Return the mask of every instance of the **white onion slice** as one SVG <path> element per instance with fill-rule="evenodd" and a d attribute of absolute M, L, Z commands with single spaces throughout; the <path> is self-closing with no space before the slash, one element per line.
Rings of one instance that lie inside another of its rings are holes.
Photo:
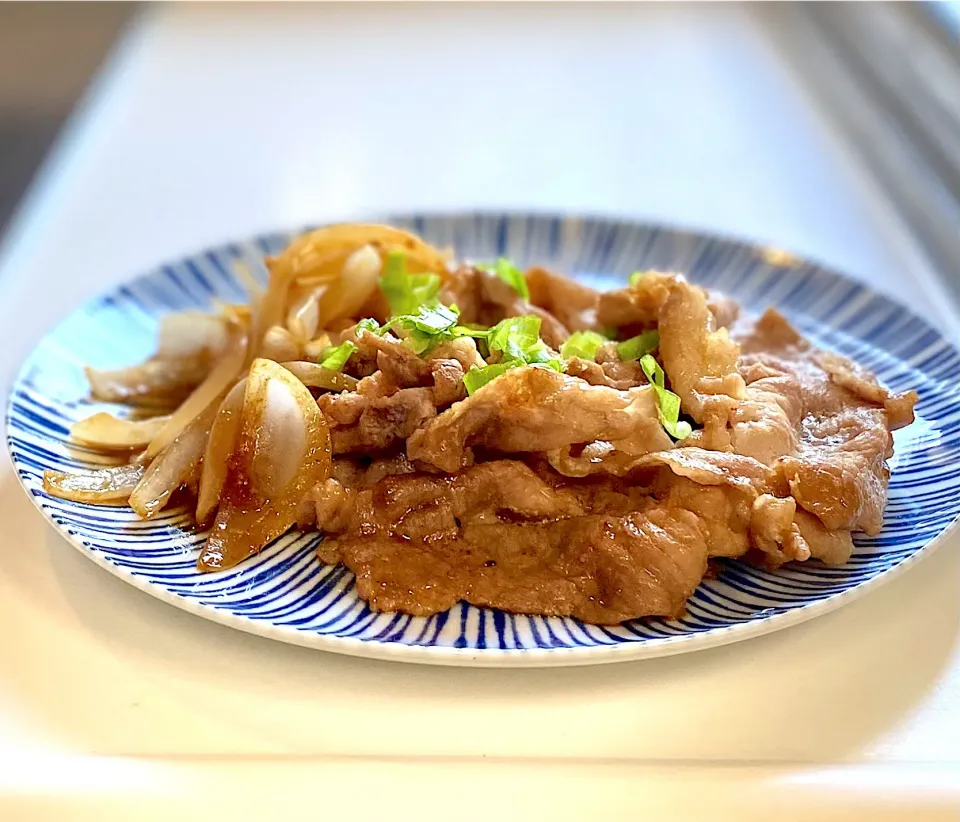
<path fill-rule="evenodd" d="M 331 462 L 329 433 L 323 416 L 307 388 L 288 371 L 275 362 L 261 358 L 254 361 L 247 380 L 241 415 L 240 431 L 228 464 L 227 473 L 214 526 L 198 561 L 198 570 L 211 571 L 231 567 L 259 551 L 295 524 L 299 506 L 310 490 L 329 476 Z"/>
<path fill-rule="evenodd" d="M 307 343 L 317 331 L 319 319 L 319 299 L 326 287 L 322 287 L 305 291 L 292 301 L 287 314 L 286 327 L 300 345 Z"/>
<path fill-rule="evenodd" d="M 47 494 L 72 501 L 95 504 L 112 504 L 125 503 L 144 474 L 144 468 L 139 465 L 123 465 L 100 469 L 70 473 L 45 470 L 43 477 L 43 486 Z"/>
<path fill-rule="evenodd" d="M 229 330 L 225 317 L 199 311 L 188 311 L 164 315 L 160 321 L 157 359 L 175 359 L 207 353 L 215 355 L 223 351 L 229 341 Z"/>
<path fill-rule="evenodd" d="M 241 413 L 247 380 L 245 377 L 233 387 L 221 403 L 211 428 L 203 459 L 198 495 L 196 517 L 199 527 L 208 527 L 217 509 L 227 472 L 228 461 L 234 450 L 241 420 Z"/>
<path fill-rule="evenodd" d="M 346 260 L 340 277 L 326 289 L 319 301 L 318 327 L 325 328 L 335 320 L 354 316 L 367 301 L 379 283 L 382 263 L 379 254 L 371 245 L 366 245 L 353 252 Z"/>
<path fill-rule="evenodd" d="M 232 334 L 226 351 L 206 378 L 177 409 L 163 428 L 151 442 L 147 450 L 147 458 L 152 459 L 173 442 L 186 428 L 195 419 L 222 396 L 236 381 L 246 359 L 247 341 L 243 332 L 237 331 Z"/>
<path fill-rule="evenodd" d="M 73 439 L 86 445 L 103 450 L 112 451 L 134 450 L 144 448 L 150 443 L 169 420 L 169 416 L 160 416 L 143 420 L 134 420 L 120 419 L 108 413 L 101 412 L 79 421 L 72 426 L 70 432 Z"/>
<path fill-rule="evenodd" d="M 152 461 L 131 495 L 129 502 L 131 506 L 141 517 L 148 519 L 160 512 L 177 489 L 195 479 L 203 455 L 217 406 L 210 405 L 198 417 L 194 418 L 178 436 Z"/>
<path fill-rule="evenodd" d="M 260 349 L 259 356 L 279 362 L 298 359 L 300 355 L 300 346 L 290 331 L 278 325 L 270 328 L 265 335 Z"/>
<path fill-rule="evenodd" d="M 359 381 L 355 378 L 324 367 L 314 362 L 302 361 L 288 361 L 280 364 L 294 375 L 307 387 L 314 387 L 339 392 L 354 390 Z"/>

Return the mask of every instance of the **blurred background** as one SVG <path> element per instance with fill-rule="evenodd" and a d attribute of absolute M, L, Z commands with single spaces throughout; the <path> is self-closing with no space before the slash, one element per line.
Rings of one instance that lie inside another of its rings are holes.
<path fill-rule="evenodd" d="M 789 65 L 844 146 L 880 190 L 941 278 L 948 299 L 960 304 L 960 24 L 960 3 L 830 3 L 738 4 L 738 13 L 759 29 L 777 60 Z M 109 57 L 149 29 L 206 37 L 216 52 L 220 27 L 210 22 L 276 13 L 219 3 L 209 14 L 172 11 L 165 16 L 185 19 L 162 25 L 148 21 L 157 17 L 155 6 L 123 3 L 7 3 L 0 4 L 0 237 L 58 137 L 68 133 L 71 115 L 97 78 L 112 71 Z M 702 35 L 692 28 L 709 29 L 714 39 L 730 38 L 724 22 L 731 14 L 685 4 L 669 28 L 680 43 Z M 344 76 L 311 78 L 320 100 L 324 83 L 365 85 L 372 78 Z M 220 119 L 224 132 L 239 128 L 244 115 L 211 108 L 203 116 Z M 321 37 L 327 17 L 338 19 L 346 13 L 332 5 L 309 16 Z M 539 11 L 544 39 L 549 39 L 556 8 L 545 4 Z M 455 14 L 448 9 L 427 10 L 410 6 L 412 21 Z M 737 81 L 732 73 L 716 85 L 737 104 Z M 462 59 L 476 61 L 477 71 L 488 71 L 492 55 L 468 54 Z M 393 13 L 372 6 L 350 14 L 375 17 Z M 677 163 L 697 148 L 677 144 Z M 663 24 L 668 3 L 649 13 Z M 692 135 L 709 147 L 711 134 Z M 503 10 L 504 26 L 517 14 Z M 208 66 L 211 78 L 226 70 Z M 598 20 L 609 13 L 595 4 Z M 466 27 L 472 12 L 463 11 Z M 435 107 L 430 116 L 443 116 Z"/>

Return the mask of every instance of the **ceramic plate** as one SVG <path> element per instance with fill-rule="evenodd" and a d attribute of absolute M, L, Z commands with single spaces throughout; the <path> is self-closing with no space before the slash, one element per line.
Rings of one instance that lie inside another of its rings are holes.
<path fill-rule="evenodd" d="M 614 627 L 589 626 L 572 619 L 518 616 L 462 604 L 431 618 L 372 613 L 356 594 L 352 575 L 342 567 L 322 566 L 314 554 L 319 535 L 289 534 L 237 568 L 205 576 L 194 571 L 202 534 L 193 528 L 186 510 L 168 510 L 156 520 L 143 523 L 129 509 L 95 507 L 51 498 L 42 491 L 42 470 L 86 468 L 99 458 L 67 446 L 69 424 L 101 407 L 89 402 L 82 366 L 115 367 L 136 362 L 153 353 L 159 316 L 167 312 L 210 307 L 212 300 L 245 301 L 245 294 L 233 272 L 233 261 L 279 252 L 292 235 L 277 233 L 215 248 L 163 266 L 85 305 L 46 336 L 25 364 L 14 387 L 8 411 L 8 443 L 19 477 L 39 509 L 78 550 L 113 574 L 168 603 L 229 626 L 282 641 L 354 655 L 439 664 L 509 666 L 601 663 L 698 650 L 762 634 L 824 614 L 906 569 L 940 540 L 960 512 L 960 356 L 938 333 L 904 307 L 818 265 L 743 242 L 630 222 L 535 215 L 456 214 L 385 218 L 387 222 L 412 229 L 438 246 L 453 245 L 461 256 L 484 259 L 505 255 L 523 263 L 540 261 L 603 289 L 619 285 L 636 269 L 655 268 L 682 271 L 693 281 L 720 289 L 754 311 L 775 305 L 817 343 L 849 356 L 873 370 L 892 390 L 915 388 L 920 394 L 917 423 L 896 433 L 889 502 L 882 534 L 856 538 L 856 553 L 845 567 L 829 568 L 812 561 L 770 572 L 733 562 L 697 589 L 682 620 L 642 619 Z"/>

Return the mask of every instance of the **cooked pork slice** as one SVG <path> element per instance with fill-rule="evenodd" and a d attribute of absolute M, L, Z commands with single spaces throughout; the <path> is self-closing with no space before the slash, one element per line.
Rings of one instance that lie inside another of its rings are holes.
<path fill-rule="evenodd" d="M 795 517 L 795 523 L 812 557 L 820 560 L 829 565 L 837 566 L 845 564 L 849 559 L 853 550 L 853 545 L 851 531 L 842 529 L 836 530 L 829 530 L 819 519 L 803 510 L 797 510 Z"/>
<path fill-rule="evenodd" d="M 624 338 L 658 326 L 660 313 L 667 300 L 676 288 L 692 289 L 704 297 L 715 328 L 726 328 L 732 326 L 739 315 L 740 308 L 736 302 L 715 291 L 688 284 L 681 274 L 648 271 L 626 288 L 604 292 L 600 296 L 596 315 L 597 328 L 612 327 L 621 330 L 617 337 Z"/>
<path fill-rule="evenodd" d="M 521 462 L 498 461 L 473 467 L 454 478 L 412 476 L 387 478 L 371 489 L 356 493 L 349 522 L 345 522 L 340 505 L 336 517 L 324 517 L 318 504 L 318 519 L 338 533 L 321 547 L 326 562 L 334 552 L 357 576 L 358 591 L 377 610 L 399 610 L 420 615 L 439 612 L 459 600 L 520 612 L 575 616 L 590 622 L 610 624 L 645 615 L 679 615 L 705 571 L 708 528 L 692 511 L 668 507 L 619 516 L 587 515 L 573 492 L 552 488 Z"/>
<path fill-rule="evenodd" d="M 781 457 L 795 452 L 799 442 L 799 426 L 803 411 L 803 399 L 799 384 L 789 375 L 769 369 L 748 368 L 741 369 L 747 383 L 744 398 L 730 409 L 730 442 L 733 450 L 740 454 L 754 458 L 767 465 L 772 465 Z"/>
<path fill-rule="evenodd" d="M 475 340 L 470 337 L 460 337 L 444 342 L 431 349 L 427 356 L 427 360 L 444 359 L 450 359 L 458 361 L 465 373 L 473 366 L 483 367 L 486 363 L 478 352 Z"/>
<path fill-rule="evenodd" d="M 814 355 L 815 362 L 826 372 L 834 382 L 869 403 L 883 406 L 887 416 L 888 427 L 892 430 L 896 430 L 912 423 L 914 419 L 913 408 L 918 398 L 915 391 L 896 394 L 892 394 L 878 383 L 875 375 L 846 358 L 831 352 L 821 351 Z"/>
<path fill-rule="evenodd" d="M 332 448 L 334 454 L 375 452 L 387 449 L 408 438 L 429 419 L 437 415 L 432 388 L 405 388 L 388 396 L 372 397 L 357 394 L 325 394 L 318 399 L 318 404 L 326 419 L 331 432 Z"/>
<path fill-rule="evenodd" d="M 811 551 L 802 536 L 797 519 L 801 512 L 776 472 L 754 459 L 733 453 L 712 451 L 694 447 L 681 447 L 668 452 L 649 455 L 642 460 L 644 466 L 660 465 L 670 472 L 661 472 L 655 486 L 656 496 L 699 514 L 710 530 L 709 556 L 738 557 L 748 553 L 766 566 L 775 567 L 788 561 L 809 559 Z"/>
<path fill-rule="evenodd" d="M 532 304 L 548 311 L 567 329 L 573 331 L 593 329 L 597 328 L 597 307 L 601 296 L 599 292 L 579 282 L 541 267 L 532 267 L 526 273 L 526 278 L 531 295 L 530 300 Z"/>
<path fill-rule="evenodd" d="M 607 343 L 598 349 L 594 361 L 585 360 L 579 357 L 571 357 L 567 362 L 566 373 L 580 378 L 593 385 L 602 385 L 620 390 L 646 385 L 648 381 L 637 360 L 621 360 L 617 353 L 615 343 Z"/>
<path fill-rule="evenodd" d="M 714 318 L 717 328 L 731 328 L 740 316 L 740 306 L 736 301 L 724 295 L 720 292 L 711 289 L 707 289 L 708 304 L 710 311 Z"/>
<path fill-rule="evenodd" d="M 550 311 L 524 300 L 512 287 L 493 272 L 468 266 L 461 266 L 449 276 L 440 294 L 440 301 L 447 305 L 456 304 L 460 311 L 460 321 L 467 324 L 477 324 L 491 327 L 505 318 L 531 315 L 541 318 L 540 336 L 550 346 L 556 349 L 570 336 L 570 330 Z"/>
<path fill-rule="evenodd" d="M 809 414 L 805 417 L 800 444 L 796 454 L 783 457 L 777 464 L 799 505 L 816 516 L 830 529 L 862 530 L 874 535 L 881 530 L 889 475 L 885 460 L 892 455 L 892 438 L 887 428 L 884 412 L 880 409 L 848 407 L 830 415 L 816 416 Z"/>
<path fill-rule="evenodd" d="M 891 430 L 912 420 L 916 393 L 892 394 L 877 383 L 875 377 L 837 356 L 822 353 L 798 334 L 778 312 L 770 310 L 743 333 L 740 369 L 748 385 L 748 393 L 776 413 L 778 408 L 794 427 L 795 437 L 780 436 L 776 447 L 768 437 L 763 460 L 774 466 L 788 485 L 799 506 L 818 517 L 828 530 L 863 530 L 874 535 L 881 529 L 889 472 L 885 461 L 893 454 Z M 741 442 L 734 438 L 736 450 L 743 451 L 752 437 L 749 420 L 741 420 Z"/>
<path fill-rule="evenodd" d="M 383 336 L 363 330 L 357 336 L 358 350 L 354 356 L 360 356 L 366 358 L 372 357 L 385 379 L 390 381 L 399 388 L 425 385 L 429 374 L 429 368 L 426 361 L 400 340 L 391 335 Z"/>
<path fill-rule="evenodd" d="M 705 447 L 717 450 L 728 450 L 730 446 L 728 423 L 731 412 L 745 395 L 744 382 L 737 369 L 739 346 L 731 340 L 725 328 L 717 329 L 703 290 L 678 280 L 661 307 L 659 322 L 659 351 L 664 370 L 673 391 L 680 397 L 681 409 L 703 426 L 694 441 Z"/>
<path fill-rule="evenodd" d="M 652 389 L 648 387 L 619 391 L 601 386 L 595 386 L 545 368 L 525 367 L 511 370 L 481 388 L 474 394 L 428 422 L 408 440 L 408 457 L 453 473 L 470 462 L 472 446 L 505 453 L 545 452 L 571 445 L 601 440 L 610 442 L 634 455 L 670 448 L 672 443 L 658 422 Z"/>
<path fill-rule="evenodd" d="M 362 334 L 361 339 L 372 337 L 388 344 L 377 355 L 381 369 L 360 381 L 355 392 L 323 395 L 316 400 L 330 427 L 334 454 L 377 452 L 387 449 L 405 440 L 427 420 L 436 416 L 438 409 L 443 409 L 466 396 L 463 380 L 464 368 L 457 359 L 432 359 L 424 361 L 400 343 L 381 340 L 370 334 Z M 408 352 L 416 362 L 408 359 Z"/>
<path fill-rule="evenodd" d="M 628 287 L 601 293 L 597 308 L 597 322 L 600 327 L 611 327 L 625 330 L 621 336 L 629 336 L 642 330 L 652 328 L 657 326 L 661 308 L 678 282 L 683 282 L 683 278 L 675 274 L 649 271 Z"/>

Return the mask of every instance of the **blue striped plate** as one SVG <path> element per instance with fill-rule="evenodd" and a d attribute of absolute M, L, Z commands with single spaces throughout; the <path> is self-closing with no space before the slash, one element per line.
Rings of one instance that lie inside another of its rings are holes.
<path fill-rule="evenodd" d="M 611 628 L 584 625 L 571 619 L 517 616 L 461 604 L 432 618 L 372 613 L 356 595 L 352 575 L 342 567 L 324 567 L 313 555 L 318 535 L 289 534 L 240 567 L 211 575 L 196 574 L 194 565 L 203 534 L 195 530 L 185 509 L 167 511 L 155 521 L 142 522 L 127 508 L 101 508 L 50 498 L 41 489 L 42 470 L 84 468 L 103 459 L 67 444 L 69 424 L 97 409 L 88 399 L 82 366 L 119 367 L 152 354 L 158 317 L 166 312 L 209 307 L 213 299 L 240 301 L 246 298 L 231 263 L 279 251 L 292 235 L 278 233 L 216 248 L 157 269 L 82 307 L 47 336 L 26 362 L 15 385 L 8 410 L 8 444 L 21 481 L 43 514 L 87 557 L 142 590 L 193 613 L 242 630 L 296 644 L 355 655 L 441 664 L 515 666 L 599 663 L 675 653 L 724 644 L 789 626 L 833 609 L 907 568 L 942 539 L 960 513 L 960 356 L 937 332 L 897 303 L 817 265 L 741 242 L 630 222 L 531 215 L 458 214 L 386 218 L 388 222 L 412 229 L 439 246 L 453 245 L 462 256 L 546 263 L 604 289 L 619 284 L 635 269 L 656 268 L 683 271 L 694 281 L 723 290 L 753 311 L 776 305 L 814 340 L 873 369 L 893 389 L 917 388 L 920 398 L 917 423 L 897 433 L 885 527 L 878 537 L 858 537 L 856 553 L 846 567 L 829 569 L 812 561 L 769 572 L 738 563 L 727 564 L 719 577 L 702 583 L 681 620 L 646 619 Z"/>

